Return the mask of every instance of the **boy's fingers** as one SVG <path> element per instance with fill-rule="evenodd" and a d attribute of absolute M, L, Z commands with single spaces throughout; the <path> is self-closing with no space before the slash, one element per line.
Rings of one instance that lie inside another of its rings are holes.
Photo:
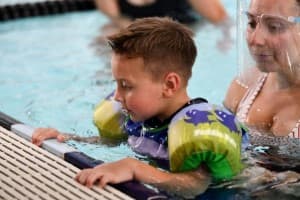
<path fill-rule="evenodd" d="M 99 184 L 97 185 L 101 188 L 104 188 L 107 184 L 109 182 L 108 178 L 105 177 L 107 176 L 103 176 L 100 180 L 99 178 Z"/>
<path fill-rule="evenodd" d="M 67 138 L 63 135 L 61 134 L 57 136 L 57 140 L 60 142 L 64 142 L 66 139 Z"/>
<path fill-rule="evenodd" d="M 32 135 L 32 141 L 36 141 L 36 140 L 39 135 L 41 131 L 40 128 L 39 128 L 35 129 L 35 130 Z"/>
<path fill-rule="evenodd" d="M 99 180 L 100 183 L 104 177 L 102 173 L 97 173 L 95 174 L 91 173 L 87 179 L 86 183 L 86 187 L 87 185 L 90 189 L 92 187 L 97 180 Z"/>
<path fill-rule="evenodd" d="M 45 139 L 57 137 L 59 134 L 59 133 L 56 129 L 48 128 L 36 128 L 32 136 L 32 143 L 38 145 L 36 146 L 41 146 L 41 145 Z"/>
<path fill-rule="evenodd" d="M 41 132 L 36 132 L 35 136 L 34 134 L 33 137 L 33 143 L 37 145 L 38 146 L 40 146 L 41 145 L 43 140 L 44 140 L 44 136 L 41 134 L 43 134 L 42 130 Z"/>
<path fill-rule="evenodd" d="M 75 180 L 80 183 L 82 182 L 82 171 L 81 171 L 75 176 Z"/>
<path fill-rule="evenodd" d="M 41 140 L 37 140 L 33 143 L 36 144 L 34 145 L 41 146 L 42 142 Z"/>
<path fill-rule="evenodd" d="M 37 144 L 35 145 L 40 146 L 41 142 L 40 141 L 41 132 L 43 132 L 39 129 L 36 129 L 33 134 L 32 137 L 32 143 Z"/>
<path fill-rule="evenodd" d="M 94 173 L 96 172 L 92 169 L 88 169 L 84 170 L 80 171 L 75 178 L 76 181 L 83 185 L 85 185 L 90 188 L 99 180 L 99 185 L 100 187 L 104 187 L 107 183 L 107 182 L 104 178 L 104 181 L 102 180 L 104 176 L 103 175 L 102 173 Z"/>
<path fill-rule="evenodd" d="M 47 137 L 56 137 L 60 134 L 59 133 L 56 129 L 46 129 L 45 131 L 44 129 L 44 134 L 42 135 L 46 138 Z"/>
<path fill-rule="evenodd" d="M 91 169 L 86 169 L 81 171 L 80 171 L 75 178 L 77 182 L 78 182 L 83 185 L 87 184 L 86 183 L 87 177 L 89 176 Z"/>

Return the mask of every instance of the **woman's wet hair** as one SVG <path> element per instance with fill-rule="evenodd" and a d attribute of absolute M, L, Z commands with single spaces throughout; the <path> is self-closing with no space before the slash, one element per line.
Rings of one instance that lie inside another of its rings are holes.
<path fill-rule="evenodd" d="M 185 82 L 187 83 L 191 75 L 193 65 L 197 54 L 197 50 L 193 38 L 193 32 L 184 25 L 174 21 L 169 18 L 150 17 L 135 20 L 132 24 L 118 33 L 108 37 L 109 44 L 114 52 L 118 54 L 122 54 L 132 58 L 137 57 L 141 57 L 144 59 L 146 70 L 152 73 L 154 79 L 158 79 L 168 72 L 172 71 L 180 74 Z"/>

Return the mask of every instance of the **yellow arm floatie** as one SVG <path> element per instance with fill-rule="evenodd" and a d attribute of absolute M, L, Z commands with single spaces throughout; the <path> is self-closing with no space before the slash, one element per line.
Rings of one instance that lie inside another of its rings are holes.
<path fill-rule="evenodd" d="M 241 146 L 243 131 L 240 125 L 236 120 L 233 114 L 226 110 L 206 103 L 200 103 L 191 105 L 185 108 L 175 115 L 170 124 L 168 136 L 168 145 L 170 164 L 170 170 L 176 172 L 194 170 L 198 168 L 201 164 L 205 164 L 208 168 L 212 176 L 215 180 L 228 179 L 240 172 L 243 166 L 241 162 Z"/>
<path fill-rule="evenodd" d="M 118 102 L 112 99 L 113 93 L 112 93 L 97 106 L 94 112 L 94 115 L 93 120 L 95 125 L 98 129 L 101 136 L 102 137 L 113 139 L 122 139 L 127 137 L 127 136 L 124 132 L 122 127 L 125 119 L 125 115 L 122 113 L 121 108 L 121 104 Z"/>

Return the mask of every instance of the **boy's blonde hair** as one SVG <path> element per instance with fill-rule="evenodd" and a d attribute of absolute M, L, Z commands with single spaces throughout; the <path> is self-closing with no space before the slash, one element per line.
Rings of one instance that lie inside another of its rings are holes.
<path fill-rule="evenodd" d="M 169 18 L 150 17 L 148 18 L 143 18 L 135 20 L 131 25 L 117 33 L 108 37 L 109 43 L 114 53 L 127 55 L 129 57 L 141 57 L 144 59 L 146 70 L 150 72 L 155 80 L 160 78 L 167 73 L 172 71 L 177 73 L 182 77 L 185 84 L 187 84 L 192 72 L 192 67 L 194 63 L 197 53 L 196 47 L 192 37 L 193 37 L 193 32 L 184 25 L 174 21 Z"/>

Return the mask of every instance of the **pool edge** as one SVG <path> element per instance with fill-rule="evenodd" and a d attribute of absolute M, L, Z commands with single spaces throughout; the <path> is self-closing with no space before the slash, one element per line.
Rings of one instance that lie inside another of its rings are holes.
<path fill-rule="evenodd" d="M 43 141 L 42 148 L 57 156 L 61 158 L 67 162 L 79 168 L 79 169 L 90 168 L 100 164 L 105 163 L 103 161 L 94 159 L 82 152 L 78 151 L 64 143 L 60 143 L 54 139 Z M 113 187 L 130 196 L 136 199 L 142 200 L 155 199 L 169 199 L 169 197 L 164 194 L 151 189 L 136 181 L 129 181 L 124 183 L 116 184 L 112 184 Z M 34 130 L 34 128 L 19 121 L 4 113 L 0 111 L 0 126 L 16 134 L 25 139 L 30 141 Z"/>

